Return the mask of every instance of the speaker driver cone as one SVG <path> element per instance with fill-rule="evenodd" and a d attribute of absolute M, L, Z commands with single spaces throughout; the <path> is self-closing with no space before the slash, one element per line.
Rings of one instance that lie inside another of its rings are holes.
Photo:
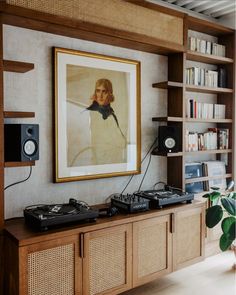
<path fill-rule="evenodd" d="M 175 139 L 171 137 L 167 137 L 169 138 L 166 138 L 164 142 L 165 146 L 169 149 L 173 149 L 175 147 L 176 143 Z"/>
<path fill-rule="evenodd" d="M 34 155 L 34 154 L 37 150 L 37 145 L 35 141 L 31 140 L 27 140 L 24 144 L 23 149 L 24 153 L 28 156 L 30 156 Z"/>

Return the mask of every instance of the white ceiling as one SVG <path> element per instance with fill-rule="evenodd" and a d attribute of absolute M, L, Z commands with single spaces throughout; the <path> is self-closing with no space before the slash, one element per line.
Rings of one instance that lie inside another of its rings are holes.
<path fill-rule="evenodd" d="M 236 0 L 153 0 L 148 2 L 158 3 L 157 4 L 161 2 L 165 3 L 173 7 L 174 8 L 182 8 L 195 13 L 217 19 L 223 18 L 229 16 L 227 15 L 235 14 L 236 10 Z"/>
<path fill-rule="evenodd" d="M 202 19 L 209 19 L 216 22 L 232 28 L 236 31 L 236 0 L 146 0 L 146 1 L 181 11 Z M 236 127 L 235 129 L 235 139 L 236 137 Z M 235 166 L 235 176 L 236 174 L 236 164 Z"/>

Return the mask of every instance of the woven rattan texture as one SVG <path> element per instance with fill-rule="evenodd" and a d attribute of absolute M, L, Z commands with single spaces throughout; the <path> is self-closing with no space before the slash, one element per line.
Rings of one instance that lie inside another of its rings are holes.
<path fill-rule="evenodd" d="M 118 29 L 142 34 L 150 37 L 154 37 L 179 44 L 183 44 L 183 20 L 178 17 L 165 14 L 160 12 L 135 5 L 119 0 L 7 0 L 8 4 L 14 5 L 60 16 L 64 16 L 72 19 L 85 21 Z"/>
<path fill-rule="evenodd" d="M 49 249 L 28 254 L 28 295 L 74 295 L 74 247 L 72 243 L 68 245 L 62 246 Z"/>
<path fill-rule="evenodd" d="M 195 215 L 186 217 L 178 218 L 177 221 L 176 233 L 177 237 L 176 239 L 177 241 L 176 253 L 177 255 L 177 264 L 196 258 L 200 256 L 201 254 L 201 241 L 200 236 L 201 238 L 200 232 L 201 228 L 200 223 L 201 225 L 201 216 L 198 214 Z"/>
<path fill-rule="evenodd" d="M 125 284 L 126 272 L 126 233 L 120 233 L 112 234 L 96 238 L 90 240 L 89 247 L 90 258 L 89 267 L 89 273 L 90 293 L 91 295 L 99 293 L 105 290 Z"/>
<path fill-rule="evenodd" d="M 142 277 L 156 272 L 166 268 L 167 266 L 167 232 L 166 223 L 162 224 L 150 226 L 140 229 L 138 237 L 138 277 Z"/>

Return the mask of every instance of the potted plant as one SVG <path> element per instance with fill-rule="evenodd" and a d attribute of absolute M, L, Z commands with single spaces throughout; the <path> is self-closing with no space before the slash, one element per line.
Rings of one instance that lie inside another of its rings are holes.
<path fill-rule="evenodd" d="M 233 242 L 234 242 L 236 234 L 236 192 L 227 192 L 224 194 L 219 191 L 215 188 L 213 188 L 213 191 L 203 196 L 204 198 L 208 198 L 211 202 L 211 206 L 206 210 L 206 226 L 209 228 L 213 228 L 221 221 L 222 234 L 220 238 L 219 244 L 221 251 L 225 251 L 231 247 L 231 245 L 234 246 Z"/>

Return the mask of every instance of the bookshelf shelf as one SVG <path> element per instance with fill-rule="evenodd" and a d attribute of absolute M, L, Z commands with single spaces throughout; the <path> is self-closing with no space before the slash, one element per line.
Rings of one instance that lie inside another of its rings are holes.
<path fill-rule="evenodd" d="M 186 56 L 187 60 L 195 61 L 210 64 L 231 64 L 233 63 L 233 59 L 231 58 L 224 57 L 213 55 L 201 53 L 193 51 L 188 50 Z"/>
<path fill-rule="evenodd" d="M 153 116 L 152 121 L 167 122 L 167 121 L 172 122 L 183 122 L 184 119 L 181 117 L 154 117 Z"/>
<path fill-rule="evenodd" d="M 35 166 L 35 161 L 29 161 L 27 162 L 6 162 L 4 163 L 4 167 L 8 168 L 17 167 L 33 166 Z"/>
<path fill-rule="evenodd" d="M 232 174 L 230 173 L 228 174 L 216 176 L 214 176 L 208 177 L 210 176 L 200 177 L 188 179 L 185 179 L 185 184 L 195 183 L 197 182 L 206 181 L 220 179 L 224 179 L 231 178 L 232 176 Z"/>
<path fill-rule="evenodd" d="M 7 60 L 3 60 L 3 70 L 9 72 L 21 73 L 25 73 L 34 69 L 34 64 L 30 63 L 15 61 Z"/>
<path fill-rule="evenodd" d="M 200 123 L 228 123 L 230 124 L 234 121 L 231 119 L 204 119 L 190 118 L 186 118 L 185 120 L 186 122 L 190 122 L 195 123 L 193 122 Z"/>
<path fill-rule="evenodd" d="M 15 111 L 17 112 L 13 111 L 15 112 L 11 111 L 4 111 L 3 114 L 4 114 L 4 118 L 33 118 L 35 117 L 35 113 L 33 112 L 21 112 Z"/>
<path fill-rule="evenodd" d="M 198 151 L 188 152 L 184 152 L 185 155 L 193 155 L 208 154 L 221 154 L 232 153 L 232 149 L 222 149 L 220 150 L 206 150 Z"/>
<path fill-rule="evenodd" d="M 200 86 L 188 84 L 186 84 L 186 91 L 192 92 L 209 93 L 215 94 L 222 93 L 233 93 L 233 89 L 227 88 L 212 87 Z"/>
<path fill-rule="evenodd" d="M 153 151 L 152 154 L 153 155 L 158 156 L 173 157 L 179 157 L 183 156 L 183 152 L 171 153 L 166 153 L 157 151 Z"/>
<path fill-rule="evenodd" d="M 155 88 L 165 89 L 176 88 L 181 88 L 183 87 L 183 83 L 170 81 L 163 81 L 165 82 L 161 82 L 152 84 L 152 87 Z"/>

